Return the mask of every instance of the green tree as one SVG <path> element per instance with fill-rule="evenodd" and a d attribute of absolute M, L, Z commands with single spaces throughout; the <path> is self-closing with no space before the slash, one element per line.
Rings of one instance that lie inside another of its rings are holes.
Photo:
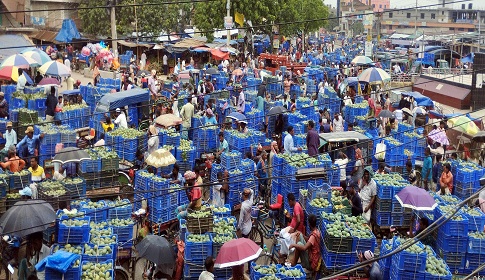
<path fill-rule="evenodd" d="M 152 3 L 159 3 L 159 5 L 145 5 L 121 7 L 116 7 L 116 22 L 118 35 L 129 34 L 135 31 L 135 23 L 139 32 L 142 32 L 142 40 L 150 40 L 158 37 L 160 33 L 180 32 L 183 26 L 189 22 L 193 5 L 186 3 L 181 4 L 174 0 L 136 0 L 135 4 Z M 106 8 L 97 8 L 100 4 L 99 0 L 82 0 L 79 7 L 89 7 L 92 9 L 79 9 L 79 15 L 83 23 L 83 31 L 90 34 L 106 36 L 111 36 L 110 16 Z M 133 0 L 118 0 L 116 5 L 121 6 L 134 4 Z M 151 35 L 153 38 L 147 37 Z"/>
<path fill-rule="evenodd" d="M 354 36 L 362 34 L 364 31 L 364 26 L 362 22 L 360 21 L 355 21 L 351 26 L 351 28 L 353 35 Z"/>
<path fill-rule="evenodd" d="M 332 12 L 329 16 L 327 23 L 327 27 L 326 25 L 328 31 L 334 31 L 335 28 L 339 26 L 339 24 L 337 16 L 333 13 Z"/>
<path fill-rule="evenodd" d="M 317 31 L 320 27 L 325 27 L 327 23 L 328 13 L 328 8 L 324 4 L 322 0 L 301 0 L 300 6 L 301 5 L 300 21 L 302 21 L 301 25 L 301 29 L 306 35 L 308 32 Z"/>

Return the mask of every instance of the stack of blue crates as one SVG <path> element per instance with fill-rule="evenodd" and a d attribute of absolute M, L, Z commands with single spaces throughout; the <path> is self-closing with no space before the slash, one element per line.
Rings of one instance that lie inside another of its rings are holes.
<path fill-rule="evenodd" d="M 229 153 L 222 153 L 221 156 L 221 167 L 222 165 L 225 169 L 226 170 L 232 170 L 238 167 L 239 166 L 242 159 L 242 154 L 238 151 L 232 151 Z"/>
<path fill-rule="evenodd" d="M 209 236 L 209 241 L 201 242 L 195 242 L 189 241 L 189 236 L 192 234 L 187 232 L 185 238 L 185 243 L 184 258 L 185 262 L 184 269 L 184 279 L 193 280 L 197 280 L 204 269 L 204 263 L 207 256 L 212 256 L 213 244 L 211 236 L 207 233 L 203 235 Z"/>
<path fill-rule="evenodd" d="M 418 253 L 416 253 L 404 250 L 392 256 L 392 262 L 390 272 L 390 279 L 425 279 L 426 262 L 427 254 L 425 250 Z M 426 247 L 419 241 L 416 245 L 423 249 Z M 393 248 L 401 245 L 396 239 Z"/>

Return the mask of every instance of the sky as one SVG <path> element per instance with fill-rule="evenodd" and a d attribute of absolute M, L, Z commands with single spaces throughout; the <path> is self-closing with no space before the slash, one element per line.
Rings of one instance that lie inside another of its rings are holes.
<path fill-rule="evenodd" d="M 391 0 L 391 8 L 399 8 L 414 7 L 416 4 L 416 0 Z M 464 0 L 448 0 L 453 2 L 457 1 L 461 1 L 458 3 L 453 4 L 454 9 L 455 8 L 461 8 L 461 4 L 466 4 L 468 7 L 468 3 L 473 3 L 473 8 L 478 8 L 485 9 L 485 1 L 481 0 L 473 0 L 464 2 L 460 2 Z M 440 0 L 418 0 L 418 6 L 421 5 L 429 5 L 436 4 L 440 3 Z M 329 4 L 335 7 L 336 7 L 337 0 L 324 0 L 324 4 Z"/>

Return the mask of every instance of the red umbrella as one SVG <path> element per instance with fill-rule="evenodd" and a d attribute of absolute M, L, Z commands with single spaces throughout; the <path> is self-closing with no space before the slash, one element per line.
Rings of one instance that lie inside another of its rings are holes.
<path fill-rule="evenodd" d="M 60 83 L 57 79 L 53 78 L 44 78 L 37 84 L 40 85 L 60 85 Z"/>
<path fill-rule="evenodd" d="M 215 261 L 215 268 L 223 268 L 236 266 L 244 264 L 259 257 L 263 249 L 250 239 L 244 238 L 230 240 L 221 247 L 219 252 Z"/>

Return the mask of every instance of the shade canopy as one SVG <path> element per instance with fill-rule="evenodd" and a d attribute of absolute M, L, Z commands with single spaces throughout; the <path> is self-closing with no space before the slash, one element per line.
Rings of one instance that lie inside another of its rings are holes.
<path fill-rule="evenodd" d="M 20 201 L 16 203 L 1 216 L 0 221 L 0 227 L 2 234 L 22 237 L 36 232 L 43 231 L 51 226 L 51 223 L 54 223 L 57 217 L 54 210 L 50 204 L 43 200 L 26 200 L 24 201 Z"/>

